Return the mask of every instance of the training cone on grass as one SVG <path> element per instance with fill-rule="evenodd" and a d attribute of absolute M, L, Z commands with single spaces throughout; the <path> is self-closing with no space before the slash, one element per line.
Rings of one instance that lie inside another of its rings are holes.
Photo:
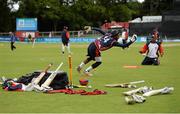
<path fill-rule="evenodd" d="M 141 68 L 141 66 L 131 65 L 124 65 L 123 68 L 132 69 L 136 69 Z"/>

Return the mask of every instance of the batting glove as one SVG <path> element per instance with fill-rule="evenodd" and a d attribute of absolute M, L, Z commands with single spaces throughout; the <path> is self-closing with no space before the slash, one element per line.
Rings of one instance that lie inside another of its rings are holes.
<path fill-rule="evenodd" d="M 137 39 L 137 35 L 135 34 L 134 33 L 130 40 L 131 42 L 135 42 Z"/>

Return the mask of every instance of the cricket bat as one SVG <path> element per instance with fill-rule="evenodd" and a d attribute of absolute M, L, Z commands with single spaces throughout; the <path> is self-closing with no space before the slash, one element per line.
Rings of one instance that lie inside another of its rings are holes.
<path fill-rule="evenodd" d="M 144 80 L 139 80 L 141 81 L 136 81 L 125 83 L 111 84 L 106 84 L 105 87 L 116 87 L 129 88 L 136 88 L 136 86 L 132 84 L 137 84 L 145 82 Z"/>
<path fill-rule="evenodd" d="M 135 84 L 144 83 L 146 81 L 143 80 L 139 80 L 141 81 L 137 81 L 129 82 L 129 84 Z"/>
<path fill-rule="evenodd" d="M 77 85 L 73 85 L 73 88 L 92 88 L 92 86 L 91 85 L 87 86 Z"/>
<path fill-rule="evenodd" d="M 164 88 L 150 91 L 143 94 L 143 96 L 147 97 L 160 94 L 167 94 L 174 90 L 174 88 L 172 87 L 168 87 L 170 88 Z"/>
<path fill-rule="evenodd" d="M 159 90 L 153 90 L 143 94 L 143 96 L 147 97 L 159 94 L 161 93 L 161 89 L 157 89 Z"/>
<path fill-rule="evenodd" d="M 46 73 L 51 67 L 53 64 L 51 62 L 40 74 L 32 83 L 32 85 L 37 85 Z"/>
<path fill-rule="evenodd" d="M 63 64 L 63 62 L 61 62 L 61 63 L 58 67 L 48 78 L 41 86 L 42 87 L 48 88 L 51 82 L 52 82 L 56 75 L 58 70 L 60 69 Z"/>

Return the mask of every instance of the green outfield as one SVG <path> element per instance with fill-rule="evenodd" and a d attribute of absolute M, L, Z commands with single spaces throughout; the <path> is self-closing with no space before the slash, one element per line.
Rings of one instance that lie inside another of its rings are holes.
<path fill-rule="evenodd" d="M 109 50 L 102 53 L 103 64 L 99 67 L 93 72 L 94 76 L 90 78 L 90 84 L 94 89 L 98 89 L 107 91 L 109 93 L 106 95 L 86 96 L 78 95 L 68 95 L 61 93 L 53 94 L 49 94 L 33 92 L 8 92 L 0 89 L 0 113 L 69 113 L 129 113 L 180 113 L 180 70 L 180 43 L 164 43 L 165 53 L 163 58 L 161 58 L 161 66 L 143 66 L 137 69 L 127 69 L 122 67 L 125 65 L 136 65 L 141 66 L 140 64 L 144 57 L 138 53 L 139 50 L 143 43 L 136 43 L 129 48 L 124 50 L 120 48 L 113 48 Z M 60 48 L 61 44 L 35 44 L 34 48 L 32 48 L 32 44 L 16 43 L 17 49 L 11 52 L 9 43 L 4 43 L 0 42 L 0 77 L 4 76 L 9 77 L 19 77 L 27 73 L 42 69 L 50 63 L 55 63 L 51 69 L 53 70 L 63 61 L 64 63 L 62 67 L 63 71 L 69 72 L 68 66 L 68 62 L 67 53 L 64 55 L 61 54 Z M 108 88 L 104 87 L 105 84 L 112 83 L 120 83 L 134 81 L 139 80 L 145 80 L 145 83 L 137 84 L 138 87 L 146 85 L 147 86 L 152 86 L 156 89 L 165 87 L 166 86 L 171 86 L 175 88 L 172 94 L 154 96 L 147 98 L 146 102 L 141 104 L 127 105 L 121 92 L 131 90 L 126 88 Z M 77 65 L 83 60 L 85 59 L 87 44 L 71 44 L 73 67 L 73 82 L 77 85 L 80 76 L 76 70 Z"/>

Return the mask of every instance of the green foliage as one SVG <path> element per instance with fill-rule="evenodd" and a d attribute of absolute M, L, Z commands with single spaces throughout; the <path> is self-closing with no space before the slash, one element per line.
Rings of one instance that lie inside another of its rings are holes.
<path fill-rule="evenodd" d="M 0 31 L 3 32 L 10 31 L 11 26 L 10 11 L 9 6 L 8 8 L 7 0 L 0 0 Z"/>
<path fill-rule="evenodd" d="M 131 11 L 126 5 L 122 4 L 123 5 L 112 6 L 110 9 L 112 13 L 110 15 L 112 18 L 112 20 L 124 22 L 125 20 L 125 22 L 131 19 L 132 12 Z"/>
<path fill-rule="evenodd" d="M 131 8 L 131 16 L 132 18 L 141 17 L 142 16 L 141 12 L 142 8 L 142 4 L 137 2 L 129 2 L 128 4 L 127 2 L 127 6 L 130 10 Z"/>
<path fill-rule="evenodd" d="M 99 27 L 103 24 L 105 20 L 112 21 L 128 21 L 134 18 L 145 15 L 155 15 L 160 14 L 164 11 L 171 8 L 172 5 L 168 5 L 171 3 L 172 4 L 170 0 L 164 0 L 160 1 L 152 0 L 151 1 L 147 0 L 142 4 L 141 4 L 137 2 L 127 2 L 127 0 L 73 0 L 70 4 L 68 1 L 60 0 L 12 0 L 12 3 L 19 3 L 20 7 L 18 11 L 14 12 L 12 12 L 7 3 L 8 0 L 1 0 L 0 3 L 0 13 L 2 18 L 0 18 L 0 31 L 6 31 L 15 30 L 15 20 L 18 16 L 19 18 L 30 17 L 37 17 L 38 19 L 38 27 L 39 31 L 63 30 L 62 29 L 64 25 L 68 25 L 71 30 L 77 30 L 82 29 L 82 27 L 87 25 L 91 26 L 95 26 Z"/>

